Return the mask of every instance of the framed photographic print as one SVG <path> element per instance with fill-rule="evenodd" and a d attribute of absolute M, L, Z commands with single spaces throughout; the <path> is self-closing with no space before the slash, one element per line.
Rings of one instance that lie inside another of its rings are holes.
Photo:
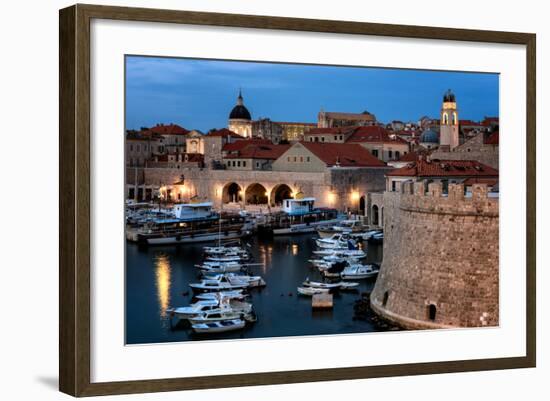
<path fill-rule="evenodd" d="M 534 34 L 83 5 L 60 10 L 60 391 L 76 396 L 85 396 L 531 367 L 535 367 L 535 38 Z"/>

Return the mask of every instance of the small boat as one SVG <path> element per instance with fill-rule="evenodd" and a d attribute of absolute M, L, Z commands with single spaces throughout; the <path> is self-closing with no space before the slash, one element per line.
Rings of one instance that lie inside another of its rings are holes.
<path fill-rule="evenodd" d="M 232 331 L 242 329 L 245 327 L 245 321 L 241 319 L 232 319 L 234 320 L 229 320 L 213 322 L 193 324 L 191 327 L 197 333 L 216 333 Z"/>
<path fill-rule="evenodd" d="M 316 294 L 321 294 L 328 293 L 329 289 L 324 288 L 308 287 L 297 287 L 297 292 L 302 295 L 311 296 L 315 295 Z"/>
<path fill-rule="evenodd" d="M 374 234 L 367 240 L 371 243 L 382 243 L 384 239 L 384 234 L 383 232 L 379 232 L 379 233 Z"/>
<path fill-rule="evenodd" d="M 204 253 L 210 255 L 222 255 L 233 254 L 248 255 L 248 251 L 239 247 L 235 246 L 225 246 L 221 245 L 223 246 L 211 247 L 207 246 L 203 248 Z"/>
<path fill-rule="evenodd" d="M 356 249 L 358 250 L 338 249 L 331 249 L 327 248 L 327 249 L 318 250 L 313 252 L 314 254 L 322 256 L 326 256 L 347 257 L 351 257 L 359 259 L 365 258 L 368 255 L 362 250 Z"/>
<path fill-rule="evenodd" d="M 202 300 L 209 300 L 216 299 L 214 300 L 223 299 L 244 299 L 247 295 L 243 293 L 243 290 L 234 290 L 232 291 L 210 292 L 200 294 L 196 295 L 196 298 Z"/>
<path fill-rule="evenodd" d="M 328 283 L 318 282 L 306 280 L 301 284 L 305 287 L 308 287 L 325 289 L 329 290 L 334 289 L 336 289 L 340 287 L 340 283 Z"/>
<path fill-rule="evenodd" d="M 332 283 L 314 282 L 306 280 L 303 284 L 304 287 L 318 288 L 332 290 L 332 289 L 337 290 L 335 289 L 345 290 L 352 289 L 358 286 L 360 283 L 352 282 L 345 282 L 341 281 L 336 283 Z"/>
<path fill-rule="evenodd" d="M 335 263 L 353 263 L 357 264 L 359 258 L 348 257 L 326 256 L 322 257 L 324 258 L 318 259 L 310 259 L 308 260 L 312 265 L 321 269 L 327 269 Z"/>
<path fill-rule="evenodd" d="M 316 239 L 316 243 L 319 248 L 323 248 L 336 249 L 340 248 L 357 249 L 357 245 L 355 241 L 347 235 L 340 234 L 336 234 L 329 238 L 324 238 Z"/>
<path fill-rule="evenodd" d="M 329 238 L 333 235 L 337 233 L 341 233 L 352 234 L 360 233 L 365 229 L 361 220 L 343 220 L 338 224 L 327 227 L 322 227 L 317 229 L 320 238 Z"/>
<path fill-rule="evenodd" d="M 371 237 L 382 232 L 380 229 L 375 229 L 377 230 L 370 230 L 365 232 L 359 233 L 350 233 L 350 237 L 351 236 L 355 238 L 359 238 L 364 241 L 368 241 Z"/>
<path fill-rule="evenodd" d="M 212 273 L 219 274 L 217 273 L 237 272 L 241 271 L 244 267 L 241 263 L 235 262 L 211 262 L 207 261 L 202 264 L 194 265 L 207 273 Z"/>
<path fill-rule="evenodd" d="M 230 262 L 238 262 L 249 259 L 238 255 L 230 255 L 226 256 L 208 256 L 206 257 L 206 261 L 213 262 L 225 263 Z"/>
<path fill-rule="evenodd" d="M 201 314 L 202 313 L 210 311 L 221 311 L 219 300 L 215 299 L 210 300 L 201 300 L 195 303 L 185 307 L 171 308 L 167 309 L 167 312 L 181 319 L 187 319 Z"/>
<path fill-rule="evenodd" d="M 224 321 L 236 319 L 242 319 L 242 313 L 237 312 L 230 310 L 222 310 L 220 311 L 212 311 L 203 313 L 188 319 L 191 324 L 207 323 L 212 322 Z"/>
<path fill-rule="evenodd" d="M 379 273 L 379 269 L 377 265 L 363 265 L 357 264 L 348 266 L 340 273 L 340 277 L 345 280 L 350 279 L 365 279 L 369 278 L 374 277 Z"/>
<path fill-rule="evenodd" d="M 217 275 L 216 278 L 209 278 L 201 280 L 201 282 L 197 283 L 190 283 L 189 285 L 193 291 L 197 292 L 228 291 L 235 290 L 244 289 L 249 287 L 249 282 L 233 280 L 233 283 L 218 277 L 223 277 L 223 275 Z"/>
<path fill-rule="evenodd" d="M 336 209 L 328 208 L 314 208 L 315 198 L 311 197 L 304 197 L 300 191 L 293 199 L 283 199 L 282 212 L 271 215 L 269 224 L 266 228 L 274 235 L 288 235 L 315 232 L 316 228 L 336 224 L 341 220 Z"/>
<path fill-rule="evenodd" d="M 232 273 L 224 273 L 226 274 L 221 274 L 209 275 L 205 277 L 208 279 L 218 280 L 233 283 L 246 283 L 248 287 L 254 287 L 265 286 L 266 284 L 265 280 L 260 276 L 254 276 L 244 275 Z"/>

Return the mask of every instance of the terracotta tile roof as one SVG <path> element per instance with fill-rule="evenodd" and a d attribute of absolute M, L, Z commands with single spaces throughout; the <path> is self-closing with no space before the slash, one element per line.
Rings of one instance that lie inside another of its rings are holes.
<path fill-rule="evenodd" d="M 401 168 L 395 169 L 387 173 L 387 176 L 399 176 L 422 177 L 439 177 L 443 176 L 450 177 L 498 177 L 499 173 L 496 169 L 473 160 L 417 160 Z"/>
<path fill-rule="evenodd" d="M 152 127 L 148 130 L 156 134 L 165 135 L 187 135 L 190 131 L 176 124 L 170 124 L 166 125 L 162 124 L 157 124 L 156 126 Z"/>
<path fill-rule="evenodd" d="M 500 181 L 496 178 L 485 178 L 473 177 L 467 179 L 462 182 L 466 186 L 470 186 L 474 184 L 486 184 L 489 186 L 494 186 Z"/>
<path fill-rule="evenodd" d="M 491 125 L 491 123 L 499 123 L 499 117 L 485 117 L 481 124 L 487 126 Z"/>
<path fill-rule="evenodd" d="M 149 130 L 138 131 L 132 130 L 128 130 L 126 133 L 126 140 L 152 140 L 161 139 L 162 137 L 161 135 L 153 132 Z"/>
<path fill-rule="evenodd" d="M 477 122 L 470 120 L 459 120 L 459 125 L 464 126 L 481 126 L 483 125 L 479 122 Z"/>
<path fill-rule="evenodd" d="M 356 144 L 323 143 L 303 141 L 299 143 L 315 155 L 329 167 L 340 165 L 342 167 L 382 167 L 386 164 L 374 156 L 366 149 L 360 145 Z"/>
<path fill-rule="evenodd" d="M 484 142 L 486 144 L 495 145 L 499 145 L 499 131 L 495 131 L 486 138 Z"/>
<path fill-rule="evenodd" d="M 387 131 L 383 127 L 377 126 L 366 126 L 364 127 L 359 127 L 355 128 L 353 132 L 346 142 L 351 143 L 363 143 L 367 142 L 384 143 L 399 143 L 406 144 L 408 142 L 398 136 L 392 136 L 391 138 Z"/>
<path fill-rule="evenodd" d="M 278 158 L 285 152 L 289 149 L 291 145 L 286 144 L 276 145 L 270 143 L 268 144 L 249 143 L 242 148 L 236 151 L 230 153 L 224 156 L 225 159 L 232 159 L 236 158 L 243 159 L 267 159 L 274 160 Z M 237 141 L 240 142 L 251 142 L 249 141 Z"/>
<path fill-rule="evenodd" d="M 400 162 L 412 162 L 416 161 L 420 156 L 424 157 L 430 154 L 432 152 L 428 150 L 423 150 L 419 149 L 419 150 L 411 152 L 409 152 L 401 156 L 398 160 Z"/>
<path fill-rule="evenodd" d="M 244 140 L 241 140 L 230 143 L 228 143 L 223 146 L 222 151 L 230 153 L 231 152 L 239 151 L 246 147 L 250 145 L 272 145 L 271 141 L 267 139 L 248 139 Z"/>
<path fill-rule="evenodd" d="M 222 129 L 210 131 L 206 136 L 213 137 L 231 137 L 239 139 L 243 139 L 245 138 L 240 135 L 239 135 L 232 131 L 226 128 L 222 128 Z"/>

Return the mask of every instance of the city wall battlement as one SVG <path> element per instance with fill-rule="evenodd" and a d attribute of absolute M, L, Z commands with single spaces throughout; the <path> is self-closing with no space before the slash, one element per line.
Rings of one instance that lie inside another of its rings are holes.
<path fill-rule="evenodd" d="M 499 202 L 498 197 L 492 197 L 485 184 L 473 184 L 471 192 L 465 193 L 465 188 L 463 184 L 449 184 L 447 193 L 444 193 L 442 182 L 427 183 L 425 180 L 420 182 L 404 182 L 401 187 L 401 192 L 386 193 L 385 198 L 396 196 L 392 203 L 399 202 L 400 209 L 404 210 L 431 213 L 467 215 L 477 215 L 498 216 L 499 208 Z"/>
<path fill-rule="evenodd" d="M 498 199 L 489 193 L 485 185 L 475 184 L 466 195 L 462 184 L 449 184 L 448 193 L 444 195 L 441 183 L 405 182 L 399 192 L 384 192 L 384 257 L 380 273 L 371 296 L 371 305 L 379 315 L 403 327 L 412 329 L 458 327 L 494 326 L 499 324 L 498 296 L 499 256 L 499 226 Z"/>

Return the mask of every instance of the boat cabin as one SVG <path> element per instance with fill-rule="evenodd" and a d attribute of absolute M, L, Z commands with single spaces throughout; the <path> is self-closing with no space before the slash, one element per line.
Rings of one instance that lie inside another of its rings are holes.
<path fill-rule="evenodd" d="M 305 214 L 310 213 L 314 210 L 314 206 L 315 198 L 309 197 L 310 198 L 292 199 L 285 199 L 283 202 L 283 211 L 290 215 Z"/>
<path fill-rule="evenodd" d="M 177 219 L 187 220 L 202 219 L 215 216 L 215 212 L 212 210 L 213 204 L 212 202 L 204 202 L 202 203 L 198 203 L 176 204 L 174 207 L 174 214 Z"/>

